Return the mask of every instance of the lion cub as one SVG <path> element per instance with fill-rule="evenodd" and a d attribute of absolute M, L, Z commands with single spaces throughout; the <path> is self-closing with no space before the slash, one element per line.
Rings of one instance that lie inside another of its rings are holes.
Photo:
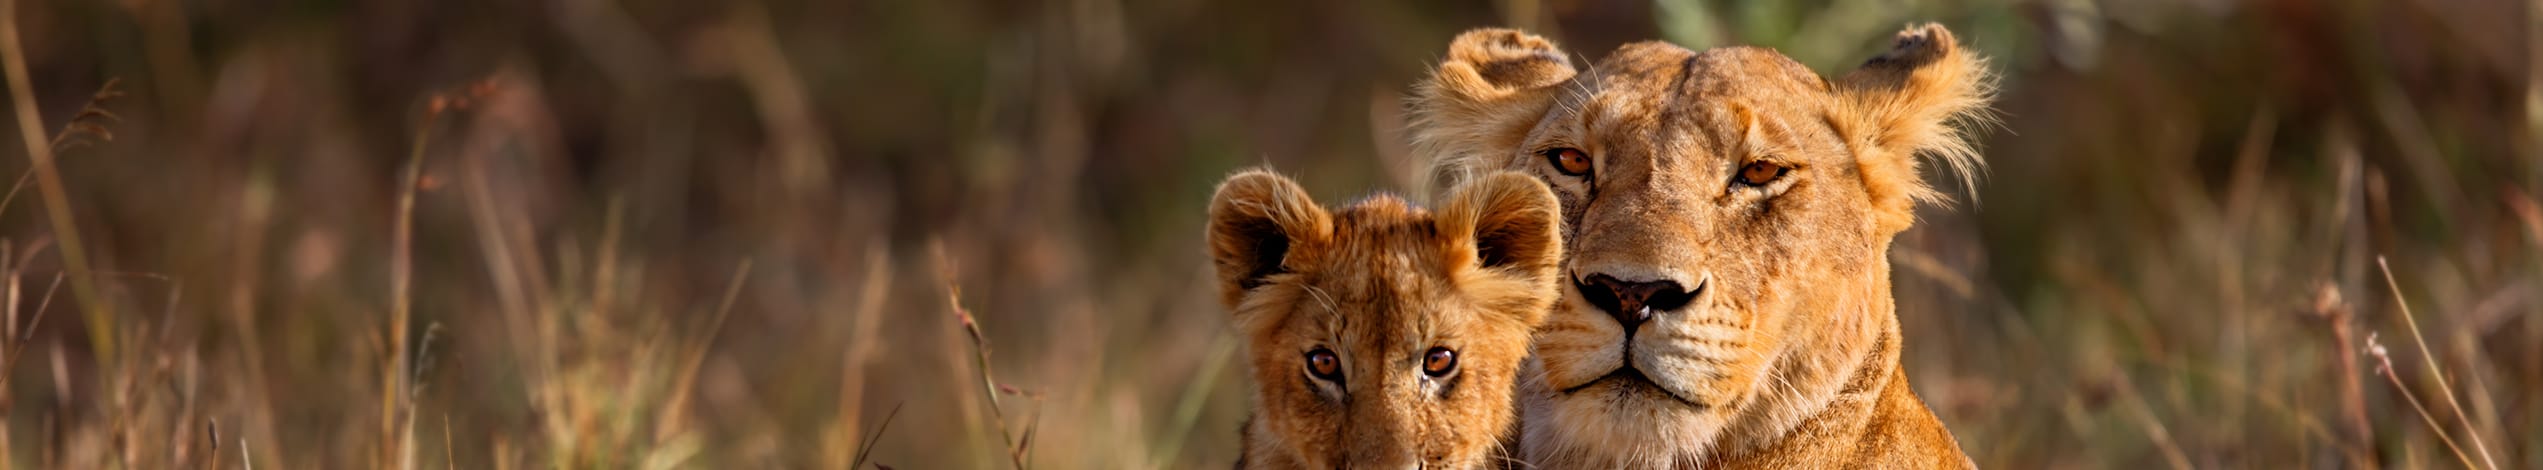
<path fill-rule="evenodd" d="M 1292 180 L 1261 169 L 1230 176 L 1219 188 L 1209 209 L 1208 238 L 1224 304 L 1232 310 L 1256 384 L 1253 415 L 1243 430 L 1246 446 L 1238 468 L 1480 468 L 1504 458 L 1495 451 L 1514 429 L 1513 381 L 1528 350 L 1531 333 L 1558 296 L 1559 210 L 1555 196 L 1537 179 L 1513 173 L 1484 177 L 1455 190 L 1435 214 L 1384 194 L 1328 213 Z"/>

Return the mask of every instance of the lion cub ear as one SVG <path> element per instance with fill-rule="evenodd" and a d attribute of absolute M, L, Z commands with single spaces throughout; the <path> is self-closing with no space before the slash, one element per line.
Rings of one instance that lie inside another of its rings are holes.
<path fill-rule="evenodd" d="M 1320 242 L 1333 231 L 1330 216 L 1293 180 L 1266 170 L 1255 169 L 1241 172 L 1228 178 L 1218 188 L 1209 207 L 1207 237 L 1218 278 L 1223 302 L 1232 311 L 1241 303 L 1245 292 L 1266 282 L 1268 277 L 1284 271 L 1283 264 L 1293 249 L 1300 245 Z"/>
<path fill-rule="evenodd" d="M 1412 103 L 1412 137 L 1415 156 L 1431 168 L 1430 175 L 1473 176 L 1480 170 L 1500 166 L 1491 158 L 1514 153 L 1525 133 L 1549 108 L 1561 84 L 1572 79 L 1577 72 L 1567 53 L 1543 37 L 1512 29 L 1484 28 L 1464 32 L 1452 40 L 1444 61 L 1435 68 L 1429 79 L 1419 85 Z"/>
<path fill-rule="evenodd" d="M 1560 202 L 1541 180 L 1515 172 L 1499 171 L 1453 190 L 1437 217 L 1437 229 L 1443 239 L 1450 275 L 1494 310 L 1519 313 L 1519 322 L 1532 326 L 1540 323 L 1557 293 L 1562 242 L 1560 235 Z M 1488 275 L 1475 276 L 1478 270 Z"/>
<path fill-rule="evenodd" d="M 1996 84 L 1985 59 L 1959 44 L 1953 34 L 1938 23 L 1910 26 L 1895 37 L 1891 48 L 1836 81 L 1839 114 L 1846 138 L 1862 151 L 1858 156 L 1876 212 L 1876 224 L 1885 233 L 1897 233 L 1912 224 L 1915 202 L 1941 202 L 1945 198 L 1922 179 L 1919 172 L 1920 157 L 1936 159 L 1967 184 L 1984 165 L 1965 130 L 1992 119 L 1988 109 Z"/>

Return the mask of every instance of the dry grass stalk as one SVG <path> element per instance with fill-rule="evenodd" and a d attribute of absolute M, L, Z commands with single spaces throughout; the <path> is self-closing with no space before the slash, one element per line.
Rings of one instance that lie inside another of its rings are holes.
<path fill-rule="evenodd" d="M 845 343 L 842 361 L 837 414 L 832 421 L 829 439 L 832 443 L 825 457 L 833 468 L 855 468 L 850 462 L 864 460 L 848 452 L 863 453 L 871 444 L 852 447 L 842 447 L 870 439 L 860 439 L 857 428 L 861 421 L 867 363 L 879 348 L 876 343 L 882 308 L 891 283 L 890 254 L 881 242 L 875 242 L 866 249 L 867 264 L 854 309 L 849 314 L 849 338 Z"/>
<path fill-rule="evenodd" d="M 2408 327 L 2432 378 L 2436 381 L 2454 415 L 2463 423 L 2468 439 L 2472 441 L 2486 468 L 2495 469 L 2499 468 L 2493 459 L 2478 431 L 2472 428 L 2472 419 L 2463 410 L 2444 374 L 2434 358 L 2406 301 L 2399 290 L 2385 258 L 2378 255 L 2377 263 L 2394 298 L 2403 313 Z M 2390 379 L 2394 375 L 2391 371 L 2390 362 L 2386 359 L 2384 372 Z M 2379 357 L 2383 356 L 2383 349 L 2377 346 L 2374 350 Z M 2446 432 L 2440 427 L 2441 436 Z M 2426 416 L 2426 411 L 2422 408 L 2421 413 Z M 2395 378 L 2396 387 L 2401 386 Z M 2431 426 L 2436 425 L 2431 418 Z M 2471 462 L 2465 462 L 2469 468 Z M 2414 407 L 2418 405 L 2414 399 Z"/>
<path fill-rule="evenodd" d="M 17 336 L 18 325 L 17 320 L 22 293 L 19 287 L 22 273 L 13 260 L 12 252 L 14 247 L 5 240 L 0 240 L 0 276 L 6 277 L 0 281 L 5 283 L 5 306 L 0 306 L 0 310 L 5 310 L 5 333 L 0 335 L 0 353 L 5 353 L 0 359 L 0 423 L 5 423 L 6 418 L 12 414 L 14 398 L 10 385 L 15 363 L 20 357 Z M 14 459 L 7 426 L 0 424 L 0 467 L 9 466 Z"/>
<path fill-rule="evenodd" d="M 896 404 L 893 408 L 873 431 L 869 433 L 867 439 L 857 446 L 854 456 L 844 468 L 851 469 L 862 467 L 864 463 L 868 461 L 876 444 L 888 429 L 891 423 L 901 409 L 901 405 Z"/>
<path fill-rule="evenodd" d="M 56 154 L 78 147 L 92 145 L 91 142 L 111 142 L 114 137 L 108 125 L 121 122 L 122 118 L 106 110 L 105 105 L 110 101 L 126 95 L 115 88 L 121 79 L 111 77 L 100 88 L 48 143 L 49 148 Z M 35 174 L 35 168 L 30 167 L 17 178 L 5 195 L 0 197 L 0 213 L 4 213 L 25 186 Z"/>
<path fill-rule="evenodd" d="M 228 283 L 222 317 L 227 323 L 228 332 L 235 335 L 236 344 L 250 345 L 268 344 L 258 318 L 266 311 L 258 306 L 267 265 L 263 262 L 268 235 L 275 226 L 277 190 L 257 178 L 240 185 L 240 192 L 231 216 L 234 223 L 228 252 L 234 261 L 223 278 Z M 271 393 L 265 347 L 231 348 L 238 354 L 228 359 L 238 366 L 223 374 L 228 395 L 243 400 L 230 410 L 242 416 L 276 417 L 275 396 Z M 233 423 L 232 433 L 243 442 L 250 438 L 269 447 L 261 450 L 271 456 L 278 451 L 271 447 L 276 441 L 272 419 L 243 419 Z M 242 448 L 237 451 L 244 457 L 250 450 Z"/>
<path fill-rule="evenodd" d="M 50 369 L 56 394 L 53 408 L 47 412 L 45 429 L 47 433 L 41 464 L 41 468 L 62 468 L 60 464 L 67 438 L 62 417 L 71 414 L 69 410 L 70 384 L 66 361 L 60 341 L 56 339 L 48 343 Z"/>
<path fill-rule="evenodd" d="M 206 434 L 207 456 L 202 460 L 205 469 L 218 469 L 220 445 L 217 419 L 207 419 L 205 427 Z"/>
<path fill-rule="evenodd" d="M 2431 429 L 2466 468 L 2480 468 L 2463 451 L 2443 425 L 2438 423 L 2435 418 L 2409 388 L 2398 379 L 2386 348 L 2379 343 L 2376 334 L 2371 333 L 2367 340 L 2366 353 L 2379 361 L 2378 374 L 2386 378 Z"/>
<path fill-rule="evenodd" d="M 1024 396 L 1039 401 L 1039 394 L 1012 387 L 997 384 L 993 378 L 987 341 L 973 315 L 960 302 L 960 289 L 953 271 L 953 264 L 939 245 L 936 253 L 947 292 L 949 306 L 970 339 L 982 394 L 986 397 L 996 429 L 1004 445 L 1006 455 L 1017 470 L 1029 469 L 1027 464 L 1035 420 L 1029 418 L 1020 438 L 1010 427 L 1003 411 L 999 394 Z"/>
<path fill-rule="evenodd" d="M 0 324 L 0 423 L 14 412 L 14 390 L 11 386 L 16 364 L 24 358 L 27 344 L 31 343 L 33 333 L 41 323 L 55 294 L 63 281 L 64 275 L 57 272 L 30 319 L 22 327 L 19 321 L 19 306 L 23 300 L 22 281 L 25 267 L 41 249 L 41 244 L 22 255 L 15 254 L 15 245 L 0 239 L 0 283 L 5 283 L 5 306 L 0 306 L 5 312 L 5 324 Z M 9 466 L 14 460 L 14 449 L 8 427 L 0 424 L 0 467 Z"/>
<path fill-rule="evenodd" d="M 114 363 L 113 313 L 97 289 L 71 209 L 66 187 L 55 165 L 55 156 L 42 131 L 42 121 L 29 81 L 24 52 L 18 32 L 16 0 L 0 0 L 0 70 L 5 72 L 22 140 L 26 145 L 41 196 L 51 225 L 61 246 L 60 253 L 68 273 L 74 296 L 81 301 L 92 343 L 92 350 L 99 364 Z"/>
<path fill-rule="evenodd" d="M 455 453 L 455 448 L 449 415 L 445 411 L 444 416 L 443 442 L 445 453 L 445 458 L 444 462 L 446 467 L 455 469 L 457 460 Z"/>
<path fill-rule="evenodd" d="M 752 261 L 745 258 L 736 268 L 719 305 L 705 333 L 693 343 L 693 347 L 685 356 L 672 386 L 672 397 L 665 402 L 664 410 L 656 425 L 654 438 L 657 445 L 664 444 L 686 427 L 687 408 L 696 387 L 697 378 L 707 354 L 720 331 L 727 321 L 749 277 Z"/>
<path fill-rule="evenodd" d="M 0 332 L 0 352 L 7 353 L 5 357 L 0 357 L 0 364 L 13 365 L 18 358 L 16 352 L 10 343 L 15 342 L 17 326 L 18 307 L 21 303 L 20 272 L 14 265 L 10 265 L 12 246 L 5 240 L 0 240 L 0 282 L 5 282 L 4 294 L 0 294 L 0 301 L 6 301 L 6 306 L 0 306 L 0 311 L 5 311 L 5 325 L 0 325 L 5 332 Z M 14 398 L 9 385 L 13 376 L 14 367 L 0 366 L 0 468 L 11 468 L 14 460 L 6 418 L 12 414 Z"/>
<path fill-rule="evenodd" d="M 2156 416 L 2149 403 L 2138 393 L 2133 381 L 2125 374 L 2116 375 L 2117 384 L 2114 388 L 2125 404 L 2131 418 L 2137 421 L 2147 434 L 2149 439 L 2161 453 L 2167 463 L 2174 469 L 2190 469 L 2195 468 L 2169 431 L 2167 426 Z"/>
<path fill-rule="evenodd" d="M 495 296 L 511 352 L 526 372 L 527 383 L 547 383 L 557 371 L 556 357 L 542 352 L 556 344 L 552 319 L 542 314 L 548 311 L 540 264 L 524 233 L 527 228 L 512 226 L 517 220 L 497 192 L 489 159 L 481 154 L 459 158 L 460 186 Z M 435 97 L 427 109 L 450 110 L 468 108 L 496 93 L 498 86 L 492 78 L 470 87 L 467 95 Z M 538 406 L 547 409 L 562 409 L 561 404 L 540 397 Z M 477 124 L 480 133 L 497 124 L 482 122 Z"/>
<path fill-rule="evenodd" d="M 2344 431 L 2342 447 L 2355 463 L 2364 468 L 2377 467 L 2374 454 L 2368 449 L 2374 441 L 2374 430 L 2365 408 L 2362 382 L 2357 357 L 2351 354 L 2335 354 L 2338 363 L 2340 420 Z M 2336 286 L 2326 282 L 2319 288 L 2311 313 L 2330 326 L 2334 342 L 2342 348 L 2355 343 L 2354 313 L 2340 295 Z"/>
<path fill-rule="evenodd" d="M 411 423 L 412 399 L 409 389 L 411 384 L 407 377 L 411 368 L 407 342 L 411 322 L 413 269 L 413 214 L 420 185 L 423 161 L 434 125 L 445 108 L 444 98 L 435 97 L 417 127 L 399 184 L 390 258 L 390 366 L 386 370 L 380 408 L 382 442 L 386 444 L 382 456 L 385 461 L 394 461 L 397 468 L 413 468 L 413 433 Z"/>

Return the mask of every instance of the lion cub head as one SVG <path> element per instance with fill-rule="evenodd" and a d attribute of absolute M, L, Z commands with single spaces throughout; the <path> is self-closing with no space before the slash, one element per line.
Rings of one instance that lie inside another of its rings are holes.
<path fill-rule="evenodd" d="M 1557 295 L 1557 207 L 1553 194 L 1534 178 L 1512 174 L 1482 178 L 1457 190 L 1435 214 L 1383 194 L 1328 213 L 1291 179 L 1257 169 L 1235 175 L 1221 185 L 1209 208 L 1208 238 L 1224 304 L 1233 312 L 1257 386 L 1242 468 L 1475 468 L 1492 461 L 1493 451 L 1511 430 L 1515 412 L 1511 392 L 1532 331 Z"/>
<path fill-rule="evenodd" d="M 1415 148 L 1453 179 L 1488 171 L 1519 171 L 1549 183 L 1559 198 L 1568 250 L 1562 265 L 1563 297 L 1540 330 L 1521 392 L 1527 427 L 1522 445 L 1539 466 L 1648 468 L 1696 465 L 1772 445 L 1801 423 L 1866 388 L 1876 390 L 1896 360 L 1895 322 L 1885 252 L 1893 236 L 1910 226 L 1915 203 L 1941 198 L 1919 175 L 1920 156 L 1966 176 L 1980 164 L 1957 125 L 1983 115 L 1991 84 L 1982 61 L 1940 26 L 1924 25 L 1899 33 L 1891 49 L 1832 81 L 1768 48 L 1730 47 L 1697 52 L 1654 41 L 1623 46 L 1586 71 L 1575 70 L 1566 53 L 1541 37 L 1503 29 L 1475 30 L 1458 37 L 1415 102 Z"/>

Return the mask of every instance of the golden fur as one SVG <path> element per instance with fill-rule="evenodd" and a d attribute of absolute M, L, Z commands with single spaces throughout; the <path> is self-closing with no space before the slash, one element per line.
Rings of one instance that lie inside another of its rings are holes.
<path fill-rule="evenodd" d="M 1290 179 L 1257 169 L 1232 176 L 1221 185 L 1210 207 L 1208 236 L 1223 302 L 1233 313 L 1257 387 L 1239 468 L 1481 468 L 1507 458 L 1499 449 L 1515 428 L 1514 381 L 1528 349 L 1531 329 L 1543 319 L 1558 294 L 1557 261 L 1561 253 L 1555 197 L 1541 182 L 1519 173 L 1482 178 L 1455 191 L 1436 215 L 1391 196 L 1377 196 L 1328 213 Z M 1338 380 L 1313 375 L 1307 357 L 1320 349 L 1339 357 Z M 1436 349 L 1452 351 L 1455 365 L 1440 375 L 1425 372 L 1425 356 Z"/>
<path fill-rule="evenodd" d="M 1561 202 L 1567 252 L 1561 268 L 1568 285 L 1537 335 L 1519 387 L 1524 458 L 1544 468 L 1694 468 L 1961 467 L 1970 464 L 1955 439 L 1911 391 L 1899 361 L 1901 342 L 1885 256 L 1892 238 L 1912 223 L 1915 203 L 1941 199 L 1918 172 L 1923 161 L 1934 160 L 1966 179 L 1981 163 L 1960 130 L 1983 116 L 1993 86 L 1984 61 L 1936 24 L 1901 31 L 1891 49 L 1832 82 L 1768 48 L 1732 47 L 1696 52 L 1656 41 L 1625 45 L 1586 71 L 1576 71 L 1553 42 L 1517 31 L 1485 28 L 1460 35 L 1415 100 L 1415 149 L 1451 181 L 1490 171 L 1523 171 L 1551 184 Z M 1587 171 L 1567 174 L 1556 157 L 1585 155 Z"/>

